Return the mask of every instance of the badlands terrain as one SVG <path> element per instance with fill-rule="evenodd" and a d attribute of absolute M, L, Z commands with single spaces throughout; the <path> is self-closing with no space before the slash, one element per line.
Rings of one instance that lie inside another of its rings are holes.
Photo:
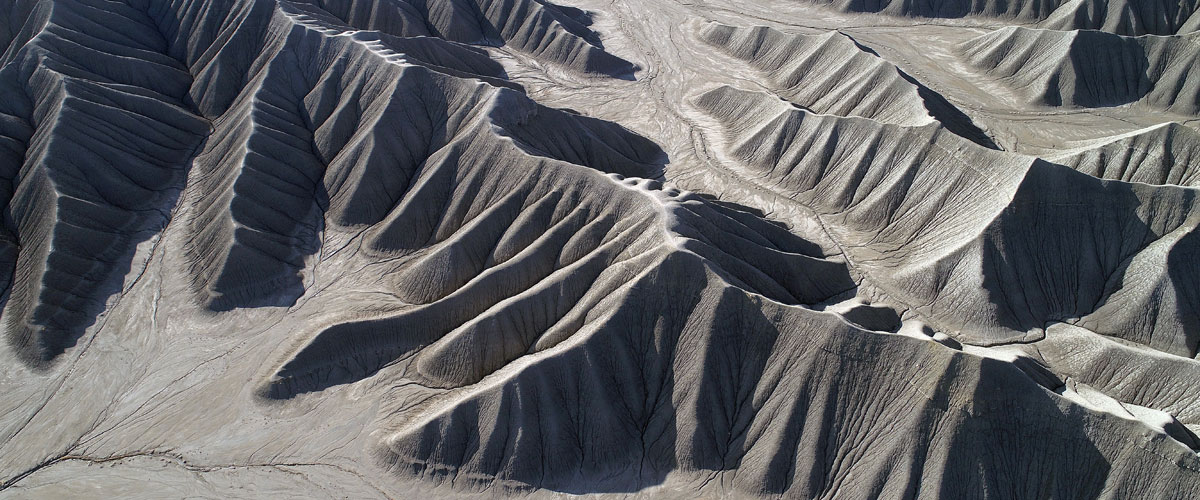
<path fill-rule="evenodd" d="M 620 497 L 1063 499 L 1199 497 L 1200 482 L 1200 2 L 1179 0 L 4 0 L 0 26 L 0 498 L 311 498 L 552 497 L 580 494 Z"/>

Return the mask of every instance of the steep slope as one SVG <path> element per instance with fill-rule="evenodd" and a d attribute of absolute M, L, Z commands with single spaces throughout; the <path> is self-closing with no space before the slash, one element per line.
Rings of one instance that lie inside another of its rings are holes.
<path fill-rule="evenodd" d="M 1200 30 L 1200 3 L 1193 0 L 1176 1 L 1118 0 L 1078 0 L 1065 3 L 1051 14 L 1040 26 L 1047 29 L 1066 30 L 1080 29 L 1097 30 L 1125 36 L 1186 34 Z"/>
<path fill-rule="evenodd" d="M 326 212 L 338 223 L 346 225 L 377 221 L 429 156 L 460 132 L 461 123 L 469 120 L 487 87 L 473 86 L 439 93 L 437 71 L 448 66 L 422 66 L 422 57 L 449 65 L 458 76 L 480 72 L 483 79 L 499 80 L 500 68 L 479 52 L 451 44 L 404 40 L 363 33 L 316 31 L 299 11 L 278 10 L 274 15 L 259 60 L 270 63 L 254 67 L 243 90 L 214 121 L 215 129 L 206 149 L 195 159 L 201 174 L 196 188 L 203 193 L 190 220 L 196 236 L 191 249 L 198 286 L 207 296 L 206 302 L 214 309 L 292 302 L 303 289 L 300 274 L 306 256 L 315 253 Z M 366 72 L 362 67 L 370 52 L 404 61 L 386 71 Z M 328 66 L 303 65 L 295 54 L 330 54 Z M 383 140 L 379 135 L 411 123 L 421 124 L 400 140 Z M 402 110 L 400 96 L 410 99 Z"/>
<path fill-rule="evenodd" d="M 681 254 L 702 258 L 729 282 L 784 303 L 816 304 L 852 290 L 855 285 L 843 264 L 816 253 L 814 246 L 767 222 L 705 203 L 693 195 L 661 191 L 654 182 L 619 182 L 554 161 L 529 164 L 537 176 L 518 182 L 494 172 L 472 172 L 448 187 L 455 207 L 472 207 L 456 221 L 457 208 L 433 216 L 434 241 L 408 237 L 425 222 L 409 214 L 426 193 L 413 192 L 382 225 L 365 233 L 365 243 L 383 258 L 413 251 L 410 261 L 394 270 L 393 292 L 407 306 L 377 318 L 342 323 L 321 331 L 282 368 L 268 390 L 271 397 L 285 397 L 371 375 L 384 366 L 413 358 L 405 376 L 434 387 L 454 387 L 472 384 L 520 357 L 545 351 L 582 330 L 588 331 L 610 314 L 635 277 L 653 272 Z M 467 190 L 477 187 L 497 195 L 487 201 L 472 198 Z"/>
<path fill-rule="evenodd" d="M 470 492 L 521 494 L 534 485 L 566 492 L 629 492 L 680 474 L 694 477 L 685 488 L 713 495 L 811 497 L 846 495 L 854 497 L 904 497 L 920 491 L 936 496 L 982 498 L 1091 498 L 1100 493 L 1105 476 L 1121 482 L 1133 469 L 1169 471 L 1177 466 L 1160 456 L 1185 457 L 1191 452 L 1173 441 L 1133 445 L 1122 437 L 1141 424 L 1062 403 L 1008 363 L 960 354 L 932 342 L 862 331 L 837 321 L 832 315 L 762 303 L 714 282 L 712 274 L 697 276 L 684 258 L 638 280 L 640 290 L 625 303 L 652 304 L 664 314 L 648 318 L 627 305 L 615 318 L 567 346 L 548 352 L 465 391 L 451 393 L 430 403 L 426 414 L 395 430 L 379 459 L 397 472 Z M 1143 495 L 1167 497 L 1197 487 L 1186 473 L 1137 489 Z M 1014 460 L 1034 467 L 1005 467 Z M 649 337 L 635 333 L 654 328 Z"/>
<path fill-rule="evenodd" d="M 953 132 L 987 147 L 996 147 L 990 138 L 973 123 L 971 119 L 940 95 L 919 83 L 901 70 L 840 32 L 832 31 L 822 35 L 792 35 L 765 27 L 740 28 L 716 23 L 707 23 L 698 30 L 698 38 L 736 58 L 749 63 L 781 98 L 815 113 L 864 117 L 885 123 L 909 126 L 925 125 L 936 120 Z"/>
<path fill-rule="evenodd" d="M 922 85 L 842 34 L 802 37 L 709 24 L 700 34 L 717 47 L 677 51 L 704 66 L 712 49 L 740 58 L 765 82 L 727 79 L 769 93 L 724 86 L 667 90 L 697 81 L 659 62 L 651 44 L 612 42 L 655 64 L 634 82 L 625 63 L 604 52 L 587 12 L 539 1 L 44 0 L 19 2 L 1 26 L 0 109 L 0 262 L 12 270 L 0 330 L 0 495 L 412 497 L 590 494 L 713 497 L 1183 498 L 1200 489 L 1199 415 L 1188 385 L 1200 378 L 1199 216 L 1194 189 L 1142 179 L 1190 180 L 1191 130 L 1170 126 L 1123 135 L 1057 159 L 1079 170 L 979 145 L 945 119 Z M 661 144 L 612 122 L 538 104 L 548 85 L 563 85 L 600 117 L 608 106 L 662 134 Z M 665 34 L 613 7 L 603 26 L 635 24 L 649 36 L 686 41 L 697 23 L 685 22 Z M 672 187 L 683 175 L 715 179 L 702 194 Z M 843 87 L 819 73 L 850 77 L 859 70 L 866 77 Z M 681 5 L 627 3 L 652 14 Z"/>
<path fill-rule="evenodd" d="M 1062 0 L 1026 0 L 1014 2 L 1003 2 L 992 0 L 911 2 L 895 0 L 819 0 L 840 10 L 850 12 L 871 12 L 899 16 L 938 18 L 959 18 L 970 16 L 996 17 L 1022 21 L 1039 20 L 1047 17 L 1062 5 Z"/>
<path fill-rule="evenodd" d="M 1016 24 L 1038 23 L 1041 28 L 1059 30 L 1097 30 L 1126 36 L 1187 34 L 1200 30 L 1200 20 L 1196 0 L 1026 0 L 1011 2 L 990 0 L 914 2 L 895 0 L 815 0 L 815 3 L 826 4 L 844 12 L 875 13 L 906 17 L 951 19 L 970 18 L 981 20 L 999 19 Z"/>
<path fill-rule="evenodd" d="M 1188 127 L 1173 122 L 1114 137 L 1107 138 L 1100 144 L 1090 144 L 1047 159 L 1096 177 L 1149 184 L 1170 184 L 1195 187 L 1200 186 L 1200 134 Z"/>
<path fill-rule="evenodd" d="M 617 76 L 627 76 L 637 69 L 635 65 L 605 51 L 599 37 L 587 27 L 591 20 L 583 11 L 540 0 L 453 0 L 441 2 L 430 2 L 423 0 L 390 0 L 375 2 L 351 0 L 305 0 L 336 16 L 351 26 L 402 37 L 433 36 L 464 43 L 510 46 L 537 59 L 559 64 L 578 72 Z"/>
<path fill-rule="evenodd" d="M 1125 37 L 1092 31 L 1066 32 L 1007 27 L 965 42 L 958 48 L 966 62 L 984 75 L 995 79 L 1028 102 L 1039 105 L 1096 107 L 1121 105 L 1134 102 L 1151 107 L 1183 114 L 1194 114 L 1200 111 L 1200 80 L 1193 75 L 1200 55 L 1200 39 L 1194 36 L 1158 37 Z"/>
<path fill-rule="evenodd" d="M 74 5 L 42 4 L 34 8 L 37 13 L 31 27 L 44 26 L 17 49 L 10 47 L 0 79 L 6 97 L 0 105 L 0 131 L 5 147 L 0 175 L 4 178 L 0 199 L 8 208 L 3 235 L 3 283 L 11 283 L 3 314 L 9 342 L 29 365 L 42 366 L 69 347 L 105 307 L 105 299 L 119 288 L 135 246 L 165 226 L 179 190 L 183 188 L 188 162 L 208 132 L 208 124 L 192 112 L 186 95 L 192 78 L 180 63 L 164 53 L 166 43 L 145 14 L 132 8 L 82 0 Z M 120 33 L 107 27 L 113 24 L 127 27 Z"/>
<path fill-rule="evenodd" d="M 5 319 L 10 321 L 9 337 L 33 364 L 48 361 L 68 347 L 101 310 L 135 244 L 163 226 L 189 166 L 198 172 L 194 188 L 206 194 L 189 217 L 197 236 L 188 250 L 194 257 L 196 284 L 212 309 L 286 303 L 296 298 L 305 256 L 314 253 L 325 209 L 346 225 L 380 217 L 378 205 L 392 206 L 387 194 L 403 187 L 406 179 L 376 168 L 386 158 L 406 158 L 409 173 L 460 131 L 453 128 L 484 98 L 428 92 L 438 84 L 415 67 L 520 88 L 503 80 L 503 70 L 480 50 L 428 38 L 405 39 L 348 31 L 323 53 L 344 53 L 321 68 L 305 64 L 294 54 L 313 51 L 331 39 L 303 23 L 320 23 L 319 14 L 285 2 L 279 10 L 264 2 L 234 3 L 227 19 L 168 10 L 160 3 L 105 13 L 100 4 L 41 4 L 35 11 L 44 13 L 43 30 L 24 45 L 4 71 L 13 96 L 35 95 L 38 99 L 6 101 L 9 193 L 14 211 L 10 240 L 23 248 Z M 587 145 L 614 134 L 611 126 L 565 117 L 559 130 L 582 141 L 582 149 L 568 152 L 602 163 L 623 154 L 602 144 L 596 152 Z M 386 95 L 372 89 L 401 79 L 398 73 L 383 75 L 348 66 L 353 51 L 376 52 L 405 61 L 419 73 Z M 429 122 L 403 142 L 376 140 L 377 135 L 398 125 L 395 120 Z M 133 120 L 119 129 L 131 135 L 117 139 L 88 132 L 90 120 Z M 385 113 L 395 96 L 422 96 L 429 100 L 428 110 Z M 99 24 L 119 22 L 143 29 L 119 35 Z M 126 109 L 128 116 L 98 117 L 99 110 Z M 162 124 L 145 133 L 138 124 L 149 119 Z M 132 153 L 146 165 L 114 160 Z M 541 137 L 553 152 L 564 146 L 549 137 Z M 93 33 L 108 33 L 116 42 L 93 38 Z M 617 149 L 641 147 L 619 142 Z M 437 134 L 433 124 L 450 128 Z"/>
<path fill-rule="evenodd" d="M 837 32 L 829 32 L 823 35 L 790 35 L 765 27 L 739 28 L 710 22 L 700 29 L 699 35 L 702 40 L 737 58 L 747 62 L 760 72 L 782 98 L 818 113 L 869 118 L 886 123 L 916 126 L 932 122 L 916 85 L 905 79 L 895 66 L 857 46 L 853 40 Z"/>
<path fill-rule="evenodd" d="M 813 115 L 779 102 L 767 95 L 720 87 L 698 97 L 694 103 L 716 121 L 725 154 L 744 177 L 813 209 L 834 232 L 850 261 L 892 297 L 966 343 L 997 344 L 1037 338 L 1046 322 L 1080 318 L 1105 306 L 1108 320 L 1131 327 L 1103 331 L 1165 351 L 1195 357 L 1198 336 L 1185 325 L 1195 323 L 1196 305 L 1191 302 L 1200 284 L 1188 265 L 1171 273 L 1133 274 L 1132 262 L 1181 258 L 1195 251 L 1192 233 L 1200 219 L 1191 190 L 1101 181 L 1043 161 L 983 149 L 931 127 L 910 128 L 882 125 L 866 120 Z M 1180 316 L 1173 323 L 1157 325 L 1137 321 L 1154 296 L 1118 285 L 1123 275 L 1136 276 L 1145 287 L 1177 291 L 1182 302 L 1160 306 Z"/>

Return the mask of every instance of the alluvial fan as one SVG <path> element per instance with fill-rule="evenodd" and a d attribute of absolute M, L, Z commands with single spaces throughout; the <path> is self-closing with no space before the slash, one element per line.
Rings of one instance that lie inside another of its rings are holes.
<path fill-rule="evenodd" d="M 1193 498 L 1200 488 L 1200 34 L 1196 2 L 1057 0 L 1012 2 L 551 0 L 14 0 L 0 16 L 0 436 L 0 497 L 257 498 L 557 497 L 566 495 L 766 498 Z"/>

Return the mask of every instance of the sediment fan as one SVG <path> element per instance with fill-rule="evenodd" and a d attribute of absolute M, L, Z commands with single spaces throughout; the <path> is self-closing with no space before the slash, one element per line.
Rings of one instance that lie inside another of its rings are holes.
<path fill-rule="evenodd" d="M 271 497 L 552 496 L 567 494 L 821 498 L 1188 498 L 1200 493 L 1200 222 L 1195 5 L 1142 2 L 838 4 L 844 11 L 964 19 L 915 21 L 864 14 L 812 22 L 816 2 L 681 5 L 673 2 L 501 0 L 16 0 L 0 20 L 0 283 L 4 291 L 0 327 L 0 497 Z M 1026 151 L 1000 132 L 1036 122 L 1059 128 L 1053 151 Z M 920 49 L 885 43 L 899 31 L 927 39 Z"/>

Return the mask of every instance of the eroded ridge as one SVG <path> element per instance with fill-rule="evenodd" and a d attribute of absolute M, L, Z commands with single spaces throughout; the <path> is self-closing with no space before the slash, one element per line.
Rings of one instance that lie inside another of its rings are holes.
<path fill-rule="evenodd" d="M 408 305 L 399 312 L 368 320 L 341 323 L 320 332 L 281 368 L 266 393 L 277 399 L 360 379 L 399 361 L 406 363 L 405 375 L 428 386 L 450 388 L 473 384 L 519 358 L 546 351 L 582 331 L 591 331 L 620 307 L 636 277 L 654 272 L 676 253 L 686 253 L 699 267 L 710 266 L 730 283 L 782 303 L 815 304 L 853 290 L 855 284 L 844 264 L 778 226 L 726 207 L 714 206 L 690 194 L 661 189 L 657 182 L 604 176 L 568 163 L 517 156 L 490 158 L 489 165 L 514 161 L 537 174 L 519 181 L 500 172 L 459 163 L 476 171 L 444 188 L 454 201 L 445 212 L 418 218 L 401 210 L 427 205 L 404 201 L 389 219 L 366 233 L 366 244 L 381 256 L 412 251 L 412 260 L 387 280 L 396 297 Z M 497 194 L 489 200 L 478 199 L 460 190 L 475 188 Z M 433 234 L 432 239 L 408 239 L 413 234 Z"/>
<path fill-rule="evenodd" d="M 197 204 L 190 221 L 196 235 L 191 246 L 197 282 L 211 308 L 221 310 L 245 306 L 290 304 L 303 291 L 304 258 L 316 252 L 326 217 L 334 224 L 349 225 L 377 222 L 433 152 L 445 145 L 478 110 L 469 105 L 492 88 L 481 84 L 458 85 L 461 96 L 439 92 L 440 69 L 448 67 L 458 74 L 498 79 L 503 72 L 479 51 L 444 42 L 395 39 L 377 34 L 323 30 L 320 21 L 296 11 L 276 11 L 257 59 L 267 64 L 256 65 L 241 93 L 214 122 L 214 134 L 198 158 Z M 380 63 L 379 71 L 365 69 L 368 63 Z M 389 131 L 398 129 L 411 131 L 398 137 Z M 304 60 L 328 61 L 323 65 L 306 64 Z"/>
<path fill-rule="evenodd" d="M 790 35 L 767 27 L 739 28 L 710 22 L 700 28 L 699 35 L 702 40 L 753 66 L 782 98 L 817 113 L 862 117 L 899 125 L 920 126 L 933 121 L 918 90 L 918 86 L 905 78 L 902 72 L 893 65 L 859 47 L 852 39 L 834 30 L 821 35 Z"/>
<path fill-rule="evenodd" d="M 109 2 L 80 0 L 73 2 L 20 2 L 13 8 L 30 12 L 25 27 L 9 42 L 0 76 L 5 97 L 0 104 L 0 134 L 4 139 L 2 202 L 9 208 L 5 223 L 3 283 L 11 283 L 3 313 L 8 340 L 28 365 L 44 366 L 72 345 L 105 307 L 106 299 L 119 289 L 137 243 L 147 239 L 165 225 L 186 176 L 189 161 L 210 128 L 206 121 L 194 113 L 188 91 L 192 83 L 188 69 L 167 53 L 168 44 L 148 15 L 132 7 Z"/>
<path fill-rule="evenodd" d="M 896 0 L 813 0 L 817 3 L 828 4 L 845 12 L 869 12 L 908 17 L 953 20 L 967 18 L 978 20 L 998 19 L 1018 24 L 1037 23 L 1039 27 L 1058 30 L 1097 30 L 1126 36 L 1184 34 L 1200 31 L 1200 14 L 1196 0 L 1173 1 L 1169 0 L 1023 0 L 1010 2 L 991 0 L 964 2 L 907 2 Z"/>
<path fill-rule="evenodd" d="M 1200 35 L 1128 37 L 1093 31 L 1057 31 L 1007 27 L 965 42 L 958 48 L 968 63 L 988 77 L 995 78 L 1029 103 L 1048 106 L 1101 107 L 1134 103 L 1187 115 L 1195 115 L 1199 110 L 1200 80 L 1194 76 L 1200 56 Z"/>
<path fill-rule="evenodd" d="M 1106 306 L 1111 314 L 1103 316 L 1124 326 L 1104 330 L 1131 340 L 1141 340 L 1161 350 L 1194 356 L 1196 338 L 1187 327 L 1194 310 L 1190 305 L 1166 303 L 1162 309 L 1177 315 L 1175 323 L 1150 326 L 1137 311 L 1159 292 L 1134 293 L 1118 286 L 1123 276 L 1148 277 L 1130 269 L 1193 252 L 1190 236 L 1198 219 L 1191 190 L 1170 186 L 1159 187 L 1099 180 L 1044 161 L 984 149 L 932 127 L 909 128 L 883 125 L 867 120 L 818 116 L 781 104 L 770 96 L 723 87 L 698 96 L 694 103 L 717 120 L 726 155 L 745 176 L 812 208 L 835 226 L 847 255 L 902 302 L 937 319 L 937 328 L 960 333 L 965 341 L 987 344 L 1009 342 L 1036 334 L 1046 322 L 1082 317 Z M 1171 296 L 1190 301 L 1198 284 L 1192 276 L 1155 272 L 1154 290 L 1173 290 Z M 920 279 L 929 272 L 937 279 Z"/>
<path fill-rule="evenodd" d="M 23 28 L 6 31 L 4 127 L 7 195 L 13 216 L 5 228 L 5 283 L 12 282 L 5 314 L 9 338 L 29 364 L 44 364 L 75 343 L 119 286 L 135 246 L 165 226 L 190 170 L 192 199 L 184 213 L 196 234 L 188 247 L 197 289 L 210 309 L 289 304 L 302 292 L 304 260 L 318 249 L 326 210 L 342 226 L 375 222 L 429 156 L 450 141 L 496 86 L 521 90 L 483 50 L 406 31 L 404 38 L 345 27 L 328 12 L 308 3 L 241 1 L 218 4 L 154 2 L 109 6 L 109 2 L 28 2 L 15 4 L 15 13 L 28 16 Z M 602 51 L 582 12 L 530 1 L 527 7 L 476 6 L 497 16 L 495 30 L 504 42 L 587 73 L 603 73 L 620 66 Z M 540 136 L 541 148 L 556 154 L 588 154 L 594 164 L 631 174 L 612 163 L 641 144 L 618 143 L 587 149 L 613 135 L 617 126 L 565 116 L 556 131 L 575 138 L 573 143 Z M 381 131 L 408 127 L 403 141 L 376 141 Z M 492 35 L 459 36 L 467 41 L 486 44 Z M 390 113 L 409 97 L 423 104 Z M 379 170 L 392 157 L 402 163 L 398 169 Z M 327 59 L 315 66 L 295 54 Z M 381 74 L 362 67 L 363 63 L 382 65 Z M 439 12 L 440 24 L 459 24 Z M 457 83 L 460 78 L 488 85 Z"/>
<path fill-rule="evenodd" d="M 1192 388 L 1200 378 L 1200 244 L 1195 184 L 1194 34 L 1130 36 L 1191 30 L 1192 4 L 1071 2 L 843 3 L 847 10 L 944 17 L 912 21 L 836 14 L 801 3 L 727 6 L 651 1 L 578 2 L 592 11 L 539 0 L 50 0 L 14 2 L 10 19 L 0 19 L 0 202 L 0 284 L 7 288 L 0 384 L 0 490 L 21 495 L 115 486 L 111 491 L 237 492 L 379 497 L 589 494 L 763 497 L 1178 498 L 1200 489 L 1200 409 Z M 1040 158 L 1003 151 L 991 140 L 1038 134 Z M 1006 21 L 1041 27 L 1098 26 L 1114 33 L 995 27 Z"/>
<path fill-rule="evenodd" d="M 1200 136 L 1194 129 L 1175 123 L 1167 123 L 1116 136 L 1108 137 L 1047 158 L 1095 177 L 1149 184 L 1167 184 L 1194 187 L 1200 187 Z"/>
<path fill-rule="evenodd" d="M 336 16 L 345 23 L 358 29 L 375 30 L 392 35 L 406 37 L 430 36 L 463 43 L 509 46 L 536 59 L 556 63 L 577 72 L 629 78 L 638 68 L 632 63 L 605 51 L 599 36 L 588 27 L 591 23 L 590 16 L 584 11 L 539 0 L 452 0 L 440 2 L 421 0 L 401 0 L 378 2 L 343 0 L 303 0 Z"/>

